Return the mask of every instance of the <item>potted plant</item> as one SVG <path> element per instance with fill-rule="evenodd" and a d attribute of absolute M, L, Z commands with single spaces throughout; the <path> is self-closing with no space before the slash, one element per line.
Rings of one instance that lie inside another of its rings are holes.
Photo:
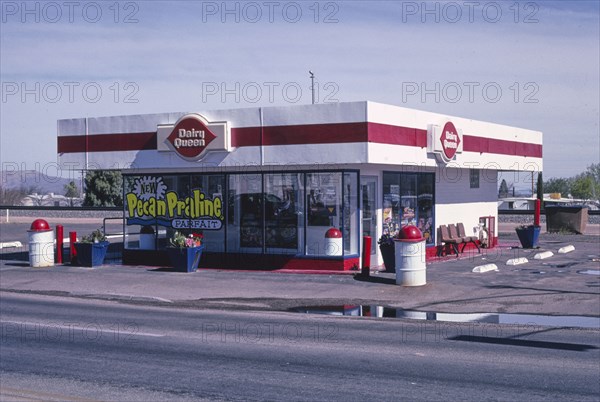
<path fill-rule="evenodd" d="M 378 239 L 378 243 L 382 256 L 386 270 L 386 272 L 395 272 L 395 250 L 394 237 L 398 234 L 398 230 L 397 225 L 390 223 L 384 224 L 384 228 L 382 236 Z"/>
<path fill-rule="evenodd" d="M 90 267 L 98 266 L 103 264 L 109 244 L 104 233 L 99 229 L 97 229 L 90 234 L 82 237 L 80 241 L 74 243 L 76 251 L 76 265 Z"/>
<path fill-rule="evenodd" d="M 523 248 L 533 248 L 537 247 L 541 226 L 531 225 L 520 225 L 515 229 L 519 239 Z"/>
<path fill-rule="evenodd" d="M 180 272 L 193 272 L 197 269 L 204 246 L 202 245 L 203 235 L 200 233 L 192 233 L 187 236 L 177 230 L 170 240 L 170 245 L 167 249 L 171 263 L 175 271 Z"/>

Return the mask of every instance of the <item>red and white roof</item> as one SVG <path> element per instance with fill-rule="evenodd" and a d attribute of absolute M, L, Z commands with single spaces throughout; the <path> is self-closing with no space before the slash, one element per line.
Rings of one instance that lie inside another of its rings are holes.
<path fill-rule="evenodd" d="M 370 102 L 345 103 L 203 111 L 188 113 L 171 113 L 58 120 L 58 145 L 59 163 L 67 169 L 155 169 L 161 171 L 174 168 L 192 169 L 203 167 L 240 167 L 270 165 L 308 165 L 377 164 L 422 166 L 433 167 L 443 165 L 455 167 L 501 170 L 542 170 L 542 132 Z M 201 146 L 195 151 L 179 152 L 174 139 L 181 136 L 178 146 Z M 190 125 L 188 119 L 197 121 Z"/>

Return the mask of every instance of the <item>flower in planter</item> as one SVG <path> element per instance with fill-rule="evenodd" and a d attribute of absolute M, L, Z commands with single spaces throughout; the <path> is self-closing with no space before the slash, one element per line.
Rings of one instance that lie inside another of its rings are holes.
<path fill-rule="evenodd" d="M 536 226 L 532 224 L 527 225 L 523 224 L 520 225 L 515 228 L 518 230 L 525 230 L 530 228 L 539 227 L 541 226 Z"/>
<path fill-rule="evenodd" d="M 98 243 L 106 241 L 107 239 L 105 235 L 100 229 L 96 229 L 96 230 L 89 234 L 90 235 L 83 236 L 79 242 L 82 243 Z"/>
<path fill-rule="evenodd" d="M 170 241 L 171 246 L 177 248 L 186 248 L 197 247 L 201 246 L 203 237 L 203 233 L 192 233 L 187 236 L 180 232 L 176 231 Z"/>

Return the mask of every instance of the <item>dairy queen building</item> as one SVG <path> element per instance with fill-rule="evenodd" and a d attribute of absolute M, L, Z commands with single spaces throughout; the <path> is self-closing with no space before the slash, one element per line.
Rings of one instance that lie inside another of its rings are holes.
<path fill-rule="evenodd" d="M 124 177 L 124 239 L 123 262 L 127 264 L 166 265 L 166 248 L 174 231 L 203 232 L 205 247 L 200 266 L 228 268 L 347 270 L 360 269 L 362 253 L 371 253 L 371 267 L 383 264 L 376 240 L 390 228 L 411 224 L 420 228 L 426 240 L 427 259 L 437 255 L 443 247 L 439 226 L 462 222 L 469 235 L 487 234 L 488 245 L 493 247 L 497 240 L 497 178 L 500 171 L 542 171 L 542 132 L 371 102 L 344 103 L 195 111 L 191 112 L 65 119 L 58 121 L 58 159 L 62 167 L 79 169 L 121 170 Z M 372 248 L 363 250 L 364 235 L 373 238 Z M 340 237 L 333 243 L 326 235 L 333 227 Z M 140 233 L 150 235 L 150 241 L 141 241 Z"/>

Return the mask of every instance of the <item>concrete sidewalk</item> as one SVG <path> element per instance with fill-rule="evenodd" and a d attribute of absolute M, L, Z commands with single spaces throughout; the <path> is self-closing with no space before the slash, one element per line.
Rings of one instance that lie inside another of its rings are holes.
<path fill-rule="evenodd" d="M 202 270 L 188 274 L 147 267 L 108 265 L 92 269 L 66 265 L 47 268 L 32 268 L 24 261 L 0 261 L 0 291 L 118 300 L 127 302 L 172 305 L 200 308 L 223 308 L 276 310 L 305 305 L 374 304 L 407 309 L 436 312 L 492 312 L 600 316 L 600 237 L 585 235 L 558 235 L 542 234 L 538 251 L 510 247 L 519 244 L 515 234 L 500 236 L 501 246 L 491 250 L 483 250 L 482 254 L 472 253 L 427 264 L 427 285 L 419 287 L 403 287 L 395 284 L 395 274 L 374 272 L 367 278 L 357 274 L 325 275 L 253 271 Z M 472 273 L 473 267 L 494 262 L 499 268 L 498 272 Z M 516 266 L 505 266 L 507 259 L 527 257 L 530 263 Z M 546 250 L 553 251 L 555 255 L 545 260 L 534 260 L 533 255 Z M 557 254 L 558 248 L 573 244 L 576 250 L 567 254 Z"/>

